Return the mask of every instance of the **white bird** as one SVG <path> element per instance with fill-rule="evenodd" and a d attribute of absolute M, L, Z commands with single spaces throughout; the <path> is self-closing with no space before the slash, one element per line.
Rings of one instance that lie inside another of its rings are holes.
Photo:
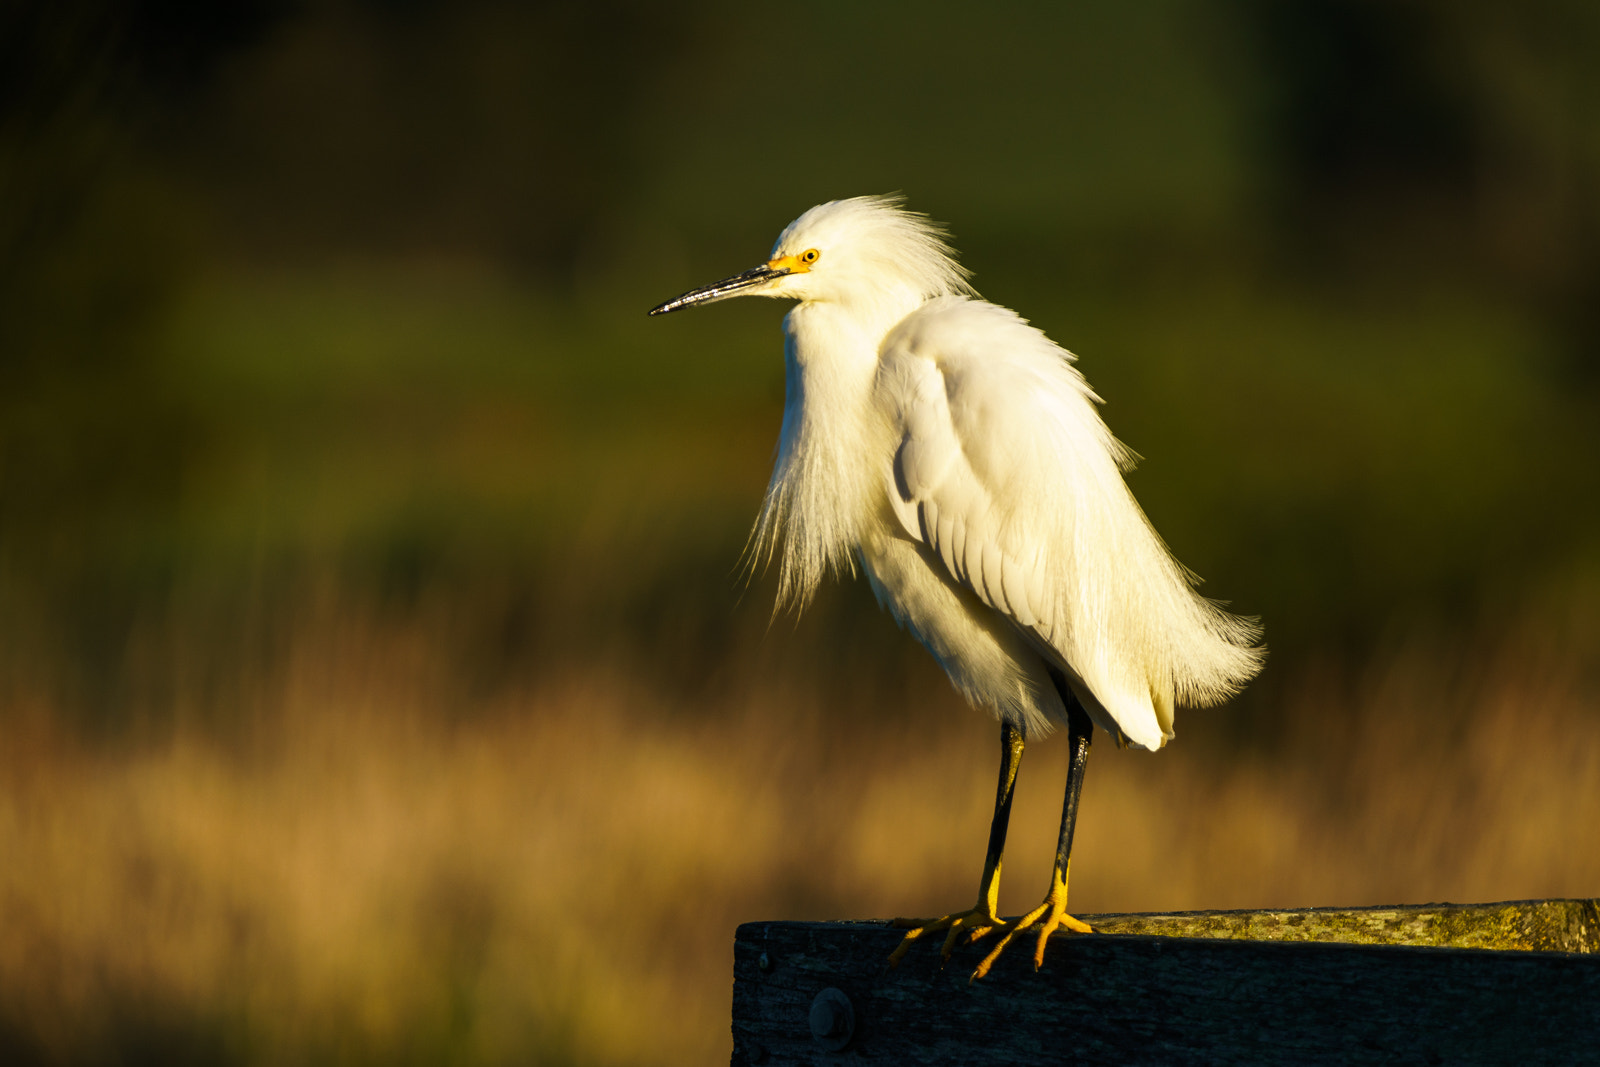
<path fill-rule="evenodd" d="M 916 939 L 947 930 L 942 953 L 947 960 L 959 936 L 1003 935 L 971 976 L 981 978 L 1017 932 L 1038 928 L 1034 966 L 1041 966 L 1048 937 L 1058 927 L 1091 932 L 1066 912 L 1068 861 L 1092 722 L 1125 744 L 1154 751 L 1172 738 L 1175 704 L 1209 705 L 1232 695 L 1261 668 L 1256 622 L 1228 614 L 1193 590 L 1198 579 L 1172 557 L 1122 480 L 1135 459 L 1099 418 L 1097 398 L 1067 352 L 1014 312 L 979 299 L 939 228 L 892 197 L 868 196 L 821 203 L 783 230 L 765 264 L 658 305 L 652 316 L 744 294 L 798 300 L 785 318 L 786 400 L 774 470 L 752 538 L 757 560 L 780 554 L 779 604 L 803 608 L 826 573 L 864 573 L 880 603 L 936 657 L 964 698 L 995 713 L 1002 727 L 1002 763 L 989 845 L 976 906 L 935 920 L 896 920 L 910 929 L 891 958 L 897 964 Z M 1044 736 L 1057 724 L 1068 727 L 1072 750 L 1053 882 L 1041 906 L 1008 921 L 996 913 L 1000 869 L 1013 788 L 1025 741 Z"/>

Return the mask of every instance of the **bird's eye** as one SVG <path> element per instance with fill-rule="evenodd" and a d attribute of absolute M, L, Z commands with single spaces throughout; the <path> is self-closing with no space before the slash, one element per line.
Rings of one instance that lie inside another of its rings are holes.
<path fill-rule="evenodd" d="M 820 257 L 820 252 L 815 249 L 810 249 L 801 254 L 800 258 L 804 263 L 809 264 L 815 263 Z"/>

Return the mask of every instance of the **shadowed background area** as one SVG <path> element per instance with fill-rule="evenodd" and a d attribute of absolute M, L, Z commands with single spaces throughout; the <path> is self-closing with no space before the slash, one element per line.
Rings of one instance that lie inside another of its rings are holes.
<path fill-rule="evenodd" d="M 758 262 L 787 221 L 821 200 L 896 189 L 951 229 L 978 287 L 1077 352 L 1115 433 L 1147 458 L 1130 483 L 1169 544 L 1234 609 L 1265 620 L 1268 670 L 1229 707 L 1179 714 L 1177 743 L 1157 756 L 1096 746 L 1078 830 L 1076 912 L 1482 900 L 1600 893 L 1600 244 L 1600 8 L 1585 2 L 1151 0 L 1071 4 L 525 4 L 420 0 L 141 0 L 0 6 L 0 1057 L 19 1063 L 700 1063 L 726 1056 L 731 933 L 740 920 L 935 914 L 971 902 L 992 798 L 996 734 L 854 582 L 831 589 L 804 619 L 770 622 L 771 582 L 735 573 L 776 440 L 783 390 L 778 305 L 756 300 L 650 321 L 655 302 Z M 1065 755 L 1044 743 L 1024 763 L 1001 903 L 1020 911 L 1046 886 Z"/>

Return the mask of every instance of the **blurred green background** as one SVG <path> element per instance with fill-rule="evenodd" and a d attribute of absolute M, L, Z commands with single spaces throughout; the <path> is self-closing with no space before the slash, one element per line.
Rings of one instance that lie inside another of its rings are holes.
<path fill-rule="evenodd" d="M 644 308 L 760 257 L 784 222 L 821 199 L 896 189 L 950 227 L 984 294 L 1022 311 L 1080 356 L 1115 431 L 1146 457 L 1134 488 L 1178 554 L 1239 609 L 1265 617 L 1278 669 L 1331 642 L 1360 649 L 1419 618 L 1448 625 L 1538 588 L 1581 580 L 1600 554 L 1600 228 L 1599 17 L 1585 4 L 1202 3 L 1007 5 L 980 16 L 962 7 L 581 4 L 249 3 L 8 4 L 0 146 L 0 552 L 7 625 L 76 652 L 75 667 L 102 674 L 129 619 L 200 578 L 219 587 L 272 567 L 317 565 L 400 592 L 434 581 L 527 581 L 605 528 L 649 541 L 652 560 L 597 558 L 592 597 L 553 610 L 599 612 L 690 565 L 698 574 L 671 595 L 722 586 L 762 485 L 782 392 L 776 309 L 764 304 L 648 322 Z"/>
<path fill-rule="evenodd" d="M 861 692 L 906 718 L 904 673 L 925 668 L 858 587 L 833 592 L 804 623 L 766 630 L 769 586 L 746 594 L 733 571 L 767 476 L 783 398 L 778 307 L 755 300 L 655 321 L 643 313 L 660 300 L 757 262 L 783 224 L 817 201 L 893 189 L 949 227 L 978 288 L 1077 352 L 1115 433 L 1147 458 L 1130 482 L 1157 527 L 1212 594 L 1265 621 L 1268 672 L 1230 707 L 1203 713 L 1215 747 L 1269 751 L 1284 740 L 1286 699 L 1314 679 L 1355 678 L 1398 646 L 1427 642 L 1442 678 L 1469 675 L 1485 642 L 1533 617 L 1563 634 L 1574 671 L 1593 686 L 1600 644 L 1600 7 L 1582 1 L 1156 0 L 1020 4 L 509 3 L 427 0 L 106 1 L 0 6 L 0 699 L 0 728 L 16 733 L 24 704 L 110 753 L 183 734 L 230 737 L 247 717 L 237 692 L 285 661 L 304 604 L 326 595 L 380 621 L 426 617 L 456 694 L 437 714 L 468 720 L 499 693 L 556 672 L 623 672 L 690 717 L 753 657 L 820 686 L 819 707 Z"/>

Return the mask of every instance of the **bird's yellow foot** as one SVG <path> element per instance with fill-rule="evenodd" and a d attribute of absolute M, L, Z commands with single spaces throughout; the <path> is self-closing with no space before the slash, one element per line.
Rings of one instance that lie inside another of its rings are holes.
<path fill-rule="evenodd" d="M 916 919 L 896 918 L 893 924 L 896 928 L 907 928 L 907 932 L 889 958 L 890 966 L 897 966 L 916 941 L 928 935 L 947 932 L 940 954 L 943 960 L 948 962 L 961 935 L 966 932 L 968 945 L 1010 924 L 997 916 L 991 903 L 984 902 L 966 911 L 948 915 L 935 919 Z"/>
<path fill-rule="evenodd" d="M 1038 932 L 1034 956 L 1035 971 L 1042 967 L 1046 946 L 1050 936 L 1060 927 L 1079 933 L 1093 933 L 1089 926 L 1066 912 L 1067 891 L 1065 881 L 1058 876 L 1053 881 L 1051 890 L 1041 905 L 1015 921 L 1005 923 L 1006 933 L 974 970 L 971 981 L 985 976 L 1014 937 L 1025 930 L 1037 927 Z"/>

